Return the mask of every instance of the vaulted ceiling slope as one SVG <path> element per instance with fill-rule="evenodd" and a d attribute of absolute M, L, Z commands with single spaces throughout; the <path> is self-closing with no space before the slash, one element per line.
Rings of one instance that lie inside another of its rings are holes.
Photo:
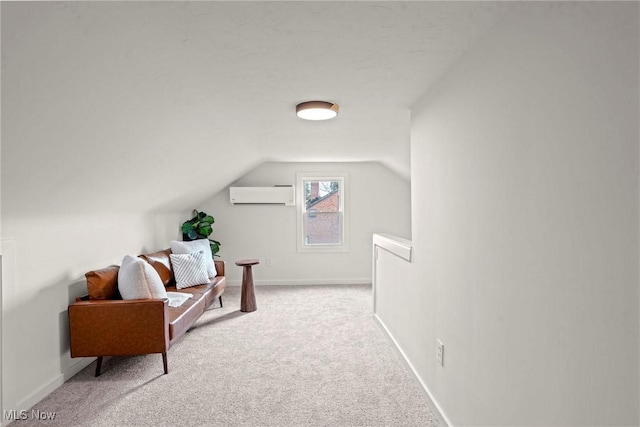
<path fill-rule="evenodd" d="M 2 2 L 2 193 L 4 208 L 37 209 L 44 205 L 56 210 L 108 209 L 142 211 L 187 204 L 213 195 L 263 161 L 379 161 L 409 179 L 409 109 L 453 62 L 493 25 L 509 6 L 504 3 L 472 2 Z M 296 119 L 294 111 L 296 103 L 317 98 L 340 103 L 341 113 L 334 121 L 314 123 Z"/>

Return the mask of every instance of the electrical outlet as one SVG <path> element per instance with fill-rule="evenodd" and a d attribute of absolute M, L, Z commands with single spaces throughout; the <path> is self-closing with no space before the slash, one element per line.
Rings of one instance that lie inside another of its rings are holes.
<path fill-rule="evenodd" d="M 437 361 L 439 365 L 444 366 L 444 345 L 438 338 L 437 341 L 437 349 L 436 353 L 437 357 Z"/>

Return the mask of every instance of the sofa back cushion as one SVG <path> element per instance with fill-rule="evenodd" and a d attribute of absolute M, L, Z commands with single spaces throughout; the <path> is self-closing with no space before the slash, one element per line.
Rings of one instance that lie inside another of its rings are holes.
<path fill-rule="evenodd" d="M 174 276 L 170 260 L 171 249 L 166 249 L 164 250 L 149 254 L 138 255 L 149 263 L 158 273 L 165 287 L 171 286 L 175 283 Z"/>
<path fill-rule="evenodd" d="M 89 299 L 94 300 L 99 300 L 122 299 L 118 289 L 118 283 L 117 279 L 120 266 L 114 265 L 102 269 L 91 271 L 85 274 Z"/>

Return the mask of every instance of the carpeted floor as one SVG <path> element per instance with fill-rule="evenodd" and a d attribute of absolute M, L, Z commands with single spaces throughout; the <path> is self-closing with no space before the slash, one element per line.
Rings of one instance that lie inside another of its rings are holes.
<path fill-rule="evenodd" d="M 94 378 L 95 362 L 31 409 L 56 413 L 54 420 L 38 421 L 32 419 L 15 422 L 16 426 L 36 425 L 59 426 L 401 426 L 441 426 L 431 409 L 426 396 L 405 366 L 387 338 L 371 318 L 371 286 L 267 286 L 256 288 L 258 310 L 252 313 L 239 313 L 239 288 L 229 287 L 223 298 L 224 308 L 212 308 L 202 316 L 194 328 L 168 351 L 169 375 L 163 375 L 161 355 L 105 359 L 101 377 Z"/>

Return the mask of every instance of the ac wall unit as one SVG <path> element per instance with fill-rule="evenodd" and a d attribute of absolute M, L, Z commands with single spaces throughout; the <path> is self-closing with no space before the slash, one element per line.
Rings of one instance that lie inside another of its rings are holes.
<path fill-rule="evenodd" d="M 234 205 L 274 205 L 295 206 L 295 188 L 292 184 L 287 186 L 259 187 L 230 187 L 230 202 Z"/>

